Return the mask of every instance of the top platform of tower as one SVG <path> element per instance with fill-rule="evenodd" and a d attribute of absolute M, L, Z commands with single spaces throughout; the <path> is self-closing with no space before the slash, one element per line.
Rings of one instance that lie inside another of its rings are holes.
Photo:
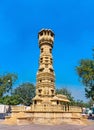
<path fill-rule="evenodd" d="M 54 38 L 54 34 L 52 30 L 48 29 L 43 29 L 38 33 L 39 45 L 40 47 L 45 44 L 48 44 L 53 47 Z"/>

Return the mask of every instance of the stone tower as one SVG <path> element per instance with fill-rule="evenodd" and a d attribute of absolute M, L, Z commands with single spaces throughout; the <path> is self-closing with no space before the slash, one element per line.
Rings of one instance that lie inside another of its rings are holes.
<path fill-rule="evenodd" d="M 55 76 L 53 66 L 53 62 L 52 51 L 54 39 L 54 32 L 53 34 L 52 30 L 48 29 L 42 29 L 38 34 L 39 46 L 40 50 L 39 67 L 37 74 L 36 91 L 36 95 L 33 99 L 33 103 L 32 108 L 34 110 L 38 110 L 36 109 L 46 110 L 50 109 L 51 111 L 51 108 L 55 107 L 55 109 L 57 109 L 55 105 L 58 105 L 60 109 L 60 105 L 62 101 L 67 102 L 69 102 L 66 97 L 67 96 L 61 95 L 56 95 L 55 92 Z"/>
<path fill-rule="evenodd" d="M 54 33 L 50 30 L 44 30 L 44 29 L 40 31 L 38 35 L 39 40 L 40 54 L 39 67 L 37 75 L 36 93 L 36 95 L 40 96 L 40 97 L 44 96 L 42 97 L 50 96 L 48 97 L 53 97 L 55 94 L 55 86 L 54 81 L 55 83 L 55 77 L 53 67 L 52 63 L 53 64 L 52 52 L 54 37 Z"/>

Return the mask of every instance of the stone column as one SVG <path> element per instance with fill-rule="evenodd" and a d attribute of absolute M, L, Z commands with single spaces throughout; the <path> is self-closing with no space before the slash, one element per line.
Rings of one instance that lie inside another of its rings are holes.
<path fill-rule="evenodd" d="M 39 42 L 40 52 L 39 67 L 37 75 L 36 91 L 36 95 L 40 96 L 40 97 L 44 96 L 43 97 L 47 96 L 51 97 L 55 95 L 55 76 L 53 66 L 52 50 L 53 46 L 54 38 L 54 34 L 51 30 L 45 29 L 41 30 L 38 34 Z"/>

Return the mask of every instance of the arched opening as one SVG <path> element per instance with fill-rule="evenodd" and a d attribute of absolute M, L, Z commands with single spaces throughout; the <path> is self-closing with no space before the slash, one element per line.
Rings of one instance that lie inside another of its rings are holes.
<path fill-rule="evenodd" d="M 50 53 L 52 53 L 52 49 L 50 49 Z"/>
<path fill-rule="evenodd" d="M 51 94 L 54 95 L 54 90 L 51 90 Z"/>
<path fill-rule="evenodd" d="M 43 53 L 43 48 L 41 48 L 41 53 Z"/>
<path fill-rule="evenodd" d="M 59 102 L 57 99 L 57 104 L 58 106 Z"/>
<path fill-rule="evenodd" d="M 51 34 L 52 38 L 54 36 L 52 32 Z"/>
<path fill-rule="evenodd" d="M 36 99 L 34 102 L 35 106 L 37 103 Z"/>
<path fill-rule="evenodd" d="M 40 35 L 41 37 L 43 34 L 43 32 L 41 32 Z"/>
<path fill-rule="evenodd" d="M 40 58 L 40 63 L 44 62 L 43 61 L 43 58 Z"/>
<path fill-rule="evenodd" d="M 44 69 L 45 68 L 41 68 L 40 67 L 39 72 L 42 72 Z"/>
<path fill-rule="evenodd" d="M 53 70 L 54 69 L 50 68 L 50 72 L 53 72 Z"/>

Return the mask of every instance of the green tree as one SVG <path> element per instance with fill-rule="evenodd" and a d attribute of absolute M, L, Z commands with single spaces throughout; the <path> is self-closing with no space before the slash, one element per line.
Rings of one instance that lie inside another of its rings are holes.
<path fill-rule="evenodd" d="M 75 99 L 75 104 L 73 105 L 78 106 L 83 108 L 84 107 L 86 107 L 86 108 L 91 106 L 92 105 L 88 102 L 84 102 L 83 100 L 78 100 L 80 99 L 76 100 Z"/>
<path fill-rule="evenodd" d="M 84 60 L 80 60 L 80 62 L 78 66 L 76 68 L 77 73 L 80 78 L 81 83 L 85 86 L 85 94 L 87 98 L 90 98 L 94 100 L 94 60 L 86 59 L 82 59 Z"/>
<path fill-rule="evenodd" d="M 84 104 L 83 100 L 79 100 L 75 101 L 76 106 L 83 107 L 85 106 L 85 102 Z"/>
<path fill-rule="evenodd" d="M 12 87 L 15 82 L 17 79 L 17 75 L 15 74 L 7 73 L 7 74 L 0 76 L 0 98 L 1 98 L 6 94 L 10 92 L 12 92 Z"/>
<path fill-rule="evenodd" d="M 32 101 L 32 99 L 35 95 L 35 86 L 33 84 L 29 83 L 24 83 L 20 85 L 19 84 L 19 88 L 18 86 L 14 91 L 12 95 L 15 96 L 19 97 L 16 99 L 18 100 L 20 104 L 27 105 L 27 106 L 31 105 Z"/>
<path fill-rule="evenodd" d="M 88 108 L 92 107 L 92 106 L 94 102 L 91 98 L 86 104 Z"/>
<path fill-rule="evenodd" d="M 0 99 L 0 103 L 7 105 L 16 105 L 20 104 L 20 100 L 19 102 L 18 97 L 19 99 L 18 95 L 12 95 L 14 96 L 10 95 L 12 96 L 7 95 L 1 98 Z"/>

